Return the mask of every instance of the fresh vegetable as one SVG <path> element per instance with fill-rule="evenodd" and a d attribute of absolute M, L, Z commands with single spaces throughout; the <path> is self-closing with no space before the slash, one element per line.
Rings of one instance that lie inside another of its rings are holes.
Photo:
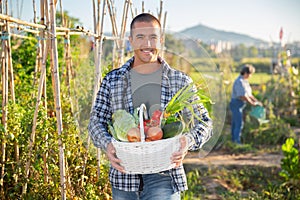
<path fill-rule="evenodd" d="M 164 124 L 162 128 L 163 132 L 163 139 L 170 138 L 175 136 L 181 133 L 184 129 L 184 122 L 180 121 L 175 121 L 177 122 L 173 122 L 168 124 Z"/>
<path fill-rule="evenodd" d="M 162 112 L 161 110 L 155 110 L 152 114 L 151 119 L 160 119 Z"/>
<path fill-rule="evenodd" d="M 163 116 L 161 120 L 161 124 L 166 124 L 182 120 L 182 116 L 180 116 L 180 112 L 184 110 L 185 108 L 189 110 L 191 112 L 192 116 L 192 117 L 188 123 L 192 123 L 194 119 L 195 118 L 201 121 L 201 117 L 196 114 L 195 114 L 193 105 L 198 104 L 212 104 L 212 103 L 209 97 L 205 96 L 204 93 L 203 89 L 201 89 L 197 88 L 194 84 L 190 84 L 183 87 L 174 95 L 165 108 L 163 112 Z"/>
<path fill-rule="evenodd" d="M 112 133 L 113 137 L 115 134 L 116 139 L 120 140 L 121 141 L 128 141 L 127 134 L 128 130 L 134 127 L 137 127 L 137 125 L 135 122 L 135 118 L 129 113 L 124 110 L 117 110 L 112 116 L 112 126 L 114 130 L 115 133 L 114 134 Z"/>
<path fill-rule="evenodd" d="M 150 121 L 149 120 L 145 120 L 143 123 L 144 127 L 144 133 L 147 133 L 150 127 L 149 125 Z M 140 124 L 139 123 L 138 128 L 140 128 Z"/>
<path fill-rule="evenodd" d="M 153 141 L 162 139 L 163 135 L 163 132 L 161 128 L 157 127 L 150 127 L 147 133 L 146 134 L 146 139 L 144 140 L 149 141 Z"/>
<path fill-rule="evenodd" d="M 150 121 L 150 126 L 158 126 L 160 125 L 160 121 L 162 113 L 162 111 L 160 110 L 155 110 L 152 114 Z"/>
<path fill-rule="evenodd" d="M 130 129 L 129 130 L 127 133 L 127 138 L 129 142 L 140 142 L 141 140 L 141 138 L 140 129 L 136 127 L 134 127 Z"/>

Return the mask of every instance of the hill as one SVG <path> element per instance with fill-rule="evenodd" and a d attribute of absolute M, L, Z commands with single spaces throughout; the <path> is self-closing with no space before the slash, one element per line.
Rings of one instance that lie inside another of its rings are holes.
<path fill-rule="evenodd" d="M 204 25 L 199 24 L 199 25 L 194 26 L 186 29 L 180 32 L 180 34 L 182 34 L 194 39 L 200 40 L 206 43 L 216 42 L 220 40 L 229 42 L 233 45 L 244 44 L 247 46 L 254 45 L 264 44 L 267 42 L 260 39 L 254 38 L 244 34 L 241 34 L 233 32 L 229 32 L 221 30 L 214 29 Z"/>

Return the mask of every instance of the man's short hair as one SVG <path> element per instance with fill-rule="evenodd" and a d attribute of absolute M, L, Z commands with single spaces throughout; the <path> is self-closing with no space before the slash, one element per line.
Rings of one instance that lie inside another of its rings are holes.
<path fill-rule="evenodd" d="M 242 68 L 240 74 L 243 75 L 246 73 L 249 74 L 253 74 L 255 71 L 255 67 L 254 66 L 249 64 L 245 64 Z"/>
<path fill-rule="evenodd" d="M 159 26 L 159 28 L 161 28 L 161 24 L 159 20 L 154 16 L 148 13 L 143 13 L 141 14 L 140 14 L 133 18 L 133 19 L 130 25 L 130 34 L 132 37 L 132 31 L 134 28 L 134 24 L 137 22 L 156 22 Z"/>

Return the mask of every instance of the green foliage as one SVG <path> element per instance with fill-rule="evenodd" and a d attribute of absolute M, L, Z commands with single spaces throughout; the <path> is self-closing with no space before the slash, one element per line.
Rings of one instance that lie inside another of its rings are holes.
<path fill-rule="evenodd" d="M 184 46 L 183 42 L 181 40 L 175 39 L 173 35 L 171 34 L 166 34 L 165 37 L 165 42 L 166 48 L 168 52 L 172 52 L 177 54 L 181 54 L 184 50 L 185 49 Z"/>
<path fill-rule="evenodd" d="M 75 28 L 77 26 L 82 26 L 82 24 L 78 18 L 73 17 L 69 15 L 68 11 L 64 11 L 63 14 L 63 15 L 65 26 L 66 28 L 66 26 L 70 28 Z M 63 26 L 62 21 L 62 13 L 60 12 L 56 12 L 56 22 L 57 26 Z"/>
<path fill-rule="evenodd" d="M 39 110 L 34 147 L 32 152 L 32 156 L 28 158 L 28 146 L 31 133 L 34 108 L 26 107 L 16 104 L 11 103 L 8 107 L 8 124 L 6 133 L 1 131 L 1 138 L 6 138 L 6 158 L 4 184 L 6 193 L 4 194 L 7 199 L 16 199 L 20 197 L 20 192 L 24 184 L 28 183 L 28 189 L 24 199 L 60 199 L 60 180 L 59 157 L 58 136 L 56 132 L 56 122 L 55 118 L 49 118 L 42 106 Z M 64 109 L 63 120 L 64 131 L 61 137 L 66 147 L 65 150 L 66 168 L 67 182 L 68 197 L 79 197 L 84 198 L 88 195 L 92 199 L 105 199 L 110 193 L 108 178 L 108 163 L 102 163 L 100 179 L 96 178 L 97 170 L 97 160 L 84 145 L 73 117 Z M 24 179 L 25 165 L 29 158 L 31 161 L 30 175 L 28 179 Z M 18 147 L 20 155 L 17 160 L 16 147 Z M 46 175 L 44 170 L 46 165 L 50 174 Z M 83 173 L 83 166 L 86 166 L 84 175 Z M 83 162 L 88 155 L 86 164 Z M 47 181 L 44 180 L 46 176 L 50 179 Z M 44 159 L 46 157 L 46 164 Z"/>
<path fill-rule="evenodd" d="M 270 119 L 268 123 L 265 123 L 261 125 L 259 125 L 258 120 L 250 116 L 247 116 L 246 119 L 244 127 L 242 136 L 242 140 L 245 143 L 253 145 L 254 147 L 258 147 L 262 145 L 279 145 L 283 144 L 285 140 L 289 137 L 295 137 L 295 135 L 291 128 L 289 124 L 285 123 L 282 119 L 278 118 L 276 118 Z"/>
<path fill-rule="evenodd" d="M 111 195 L 111 191 L 108 179 L 109 164 L 105 159 L 101 158 L 100 174 L 97 178 L 97 159 L 95 155 L 96 148 L 91 147 L 88 149 L 86 145 L 87 137 L 87 125 L 92 102 L 94 71 L 93 55 L 89 53 L 90 49 L 86 37 L 74 36 L 71 41 L 73 46 L 71 51 L 72 55 L 71 83 L 67 86 L 66 66 L 64 58 L 64 39 L 58 37 L 59 66 L 61 82 L 61 102 L 63 129 L 62 135 L 58 136 L 54 100 L 49 63 L 47 63 L 46 94 L 42 95 L 41 103 L 40 103 L 35 134 L 35 138 L 31 156 L 29 156 L 29 143 L 32 132 L 34 111 L 35 110 L 37 90 L 37 84 L 40 73 L 35 74 L 35 68 L 37 44 L 37 39 L 33 37 L 28 40 L 12 40 L 13 49 L 12 53 L 15 82 L 15 89 L 16 103 L 10 101 L 7 106 L 8 112 L 6 129 L 1 123 L 0 128 L 0 134 L 1 142 L 6 142 L 6 155 L 4 185 L 4 192 L 0 198 L 3 199 L 21 199 L 22 189 L 25 183 L 27 184 L 27 192 L 22 199 L 61 199 L 59 156 L 59 150 L 58 139 L 62 139 L 64 146 L 66 173 L 67 199 L 109 199 Z M 25 180 L 25 167 L 28 160 L 31 161 L 29 177 Z M 47 168 L 48 174 L 45 173 Z"/>
<path fill-rule="evenodd" d="M 189 190 L 185 191 L 183 194 L 181 199 L 184 200 L 197 199 L 201 199 L 201 198 L 206 191 L 206 188 L 205 188 L 201 179 L 201 177 L 205 174 L 203 174 L 198 170 L 194 170 L 188 173 L 187 174 L 187 178 Z"/>
<path fill-rule="evenodd" d="M 35 65 L 37 39 L 33 37 L 31 38 L 33 39 L 23 40 L 12 40 L 12 48 L 14 49 L 12 52 L 12 61 L 14 69 L 14 78 L 15 90 L 16 96 L 22 93 L 25 93 L 32 90 L 33 86 L 33 81 Z"/>
<path fill-rule="evenodd" d="M 239 63 L 239 67 L 236 70 L 236 72 L 240 72 L 241 69 L 244 64 L 252 64 L 255 68 L 255 73 L 270 73 L 270 68 L 271 64 L 270 62 L 270 58 L 256 58 L 258 57 L 251 58 L 245 57 L 241 59 Z"/>
<path fill-rule="evenodd" d="M 277 167 L 261 167 L 257 166 L 253 167 L 247 166 L 227 166 L 225 167 L 215 167 L 203 168 L 192 170 L 187 173 L 187 177 L 189 190 L 184 192 L 181 199 L 185 200 L 192 199 L 216 199 L 229 200 L 227 199 L 236 200 L 243 199 L 247 200 L 260 199 L 277 199 L 271 197 L 283 197 L 287 195 L 285 188 L 281 187 Z"/>
<path fill-rule="evenodd" d="M 300 167 L 299 156 L 299 152 L 294 146 L 294 140 L 293 138 L 289 138 L 285 140 L 287 141 L 282 145 L 282 151 L 284 155 L 284 157 L 281 161 L 281 166 L 282 170 L 279 174 L 283 177 L 286 182 L 284 183 L 298 189 L 300 192 L 300 186 L 299 188 L 300 180 Z"/>

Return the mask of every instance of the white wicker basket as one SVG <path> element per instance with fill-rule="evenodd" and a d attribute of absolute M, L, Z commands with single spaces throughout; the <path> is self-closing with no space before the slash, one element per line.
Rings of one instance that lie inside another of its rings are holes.
<path fill-rule="evenodd" d="M 146 174 L 155 173 L 167 170 L 175 167 L 175 164 L 171 162 L 171 158 L 172 154 L 180 149 L 180 141 L 179 141 L 181 134 L 171 138 L 154 141 L 149 142 L 145 142 L 144 137 L 142 137 L 141 142 L 122 142 L 118 141 L 113 138 L 112 143 L 116 150 L 116 154 L 118 158 L 122 161 L 121 165 L 125 168 L 126 173 L 135 174 Z M 143 114 L 140 110 L 140 118 L 141 136 L 144 136 L 143 123 Z"/>
<path fill-rule="evenodd" d="M 154 141 L 148 142 L 120 142 L 113 139 L 113 144 L 116 150 L 116 154 L 118 158 L 122 161 L 121 165 L 125 168 L 126 173 L 135 174 L 146 174 L 155 173 L 170 169 L 174 167 L 175 165 L 171 163 L 171 159 L 172 153 L 179 150 L 180 146 L 179 139 L 180 135 L 171 138 Z"/>

